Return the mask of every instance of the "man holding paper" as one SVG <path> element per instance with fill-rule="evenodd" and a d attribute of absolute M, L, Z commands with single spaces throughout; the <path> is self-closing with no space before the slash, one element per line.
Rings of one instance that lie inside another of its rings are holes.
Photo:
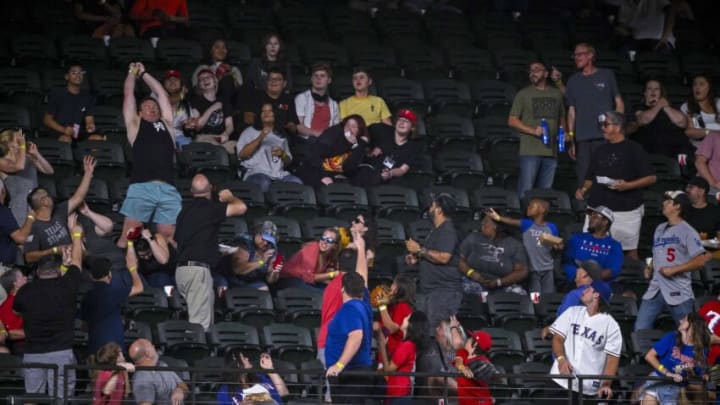
<path fill-rule="evenodd" d="M 613 238 L 619 241 L 628 256 L 637 259 L 637 248 L 644 209 L 642 189 L 656 183 L 656 177 L 647 153 L 639 144 L 625 138 L 625 119 L 623 114 L 610 110 L 598 118 L 606 143 L 600 146 L 594 153 L 582 187 L 577 190 L 575 195 L 578 200 L 587 199 L 588 207 L 606 206 L 614 212 L 615 220 L 612 224 L 611 231 Z M 588 222 L 586 217 L 586 228 Z"/>

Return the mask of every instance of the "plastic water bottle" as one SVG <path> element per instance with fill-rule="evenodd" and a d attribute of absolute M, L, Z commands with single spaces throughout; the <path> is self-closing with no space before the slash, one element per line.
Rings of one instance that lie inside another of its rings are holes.
<path fill-rule="evenodd" d="M 545 146 L 549 146 L 550 142 L 549 134 L 549 130 L 547 122 L 545 118 L 542 118 L 541 122 L 542 134 L 541 136 L 542 142 Z"/>
<path fill-rule="evenodd" d="M 564 130 L 562 126 L 559 126 L 558 133 L 558 151 L 560 152 L 564 152 L 566 151 L 565 142 L 565 135 Z"/>

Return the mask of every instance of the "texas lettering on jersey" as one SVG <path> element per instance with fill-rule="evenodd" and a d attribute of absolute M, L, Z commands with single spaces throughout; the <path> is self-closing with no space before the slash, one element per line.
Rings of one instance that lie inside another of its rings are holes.
<path fill-rule="evenodd" d="M 574 334 L 592 341 L 594 345 L 599 345 L 603 344 L 605 339 L 604 335 L 600 334 L 596 331 L 589 327 L 575 323 L 571 323 L 572 333 Z"/>

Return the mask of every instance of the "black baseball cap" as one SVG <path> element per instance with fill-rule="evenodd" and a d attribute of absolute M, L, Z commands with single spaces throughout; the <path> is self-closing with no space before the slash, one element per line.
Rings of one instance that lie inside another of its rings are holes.
<path fill-rule="evenodd" d="M 699 176 L 694 177 L 688 181 L 687 185 L 690 186 L 695 186 L 703 189 L 707 192 L 710 188 L 708 181 L 703 178 Z"/>

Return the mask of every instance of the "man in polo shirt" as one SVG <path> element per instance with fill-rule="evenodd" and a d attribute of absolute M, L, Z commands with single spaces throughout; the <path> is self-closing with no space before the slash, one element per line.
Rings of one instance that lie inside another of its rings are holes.
<path fill-rule="evenodd" d="M 220 227 L 227 217 L 243 215 L 247 208 L 244 202 L 232 194 L 230 190 L 224 189 L 219 192 L 217 200 L 213 199 L 211 183 L 205 175 L 199 174 L 193 177 L 191 185 L 192 200 L 183 203 L 183 207 L 177 218 L 177 228 L 176 232 L 178 267 L 176 271 L 176 281 L 178 290 L 187 301 L 189 322 L 201 324 L 206 331 L 213 322 L 213 306 L 214 302 L 213 281 L 210 270 L 216 266 L 220 258 L 220 253 L 218 248 Z"/>

